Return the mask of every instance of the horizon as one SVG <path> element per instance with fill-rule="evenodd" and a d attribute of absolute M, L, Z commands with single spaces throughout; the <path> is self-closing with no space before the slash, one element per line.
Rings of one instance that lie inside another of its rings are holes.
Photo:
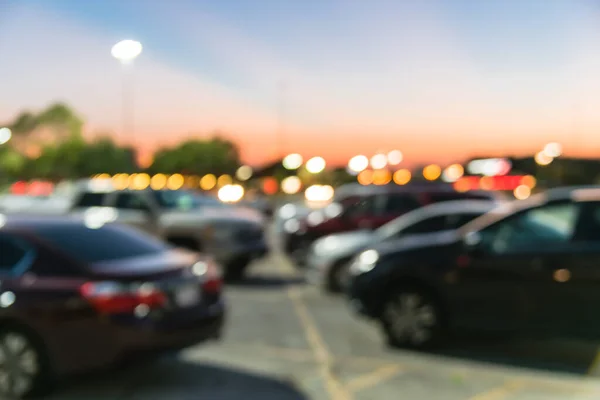
<path fill-rule="evenodd" d="M 182 1 L 175 8 L 158 1 L 138 0 L 88 3 L 65 0 L 6 1 L 0 8 L 0 51 L 11 56 L 0 68 L 3 84 L 0 99 L 0 120 L 10 120 L 27 108 L 35 112 L 54 102 L 64 102 L 85 119 L 87 133 L 110 132 L 122 144 L 133 136 L 121 130 L 122 67 L 110 56 L 110 48 L 119 40 L 129 38 L 141 41 L 145 49 L 134 65 L 135 105 L 135 137 L 144 153 L 194 135 L 202 137 L 219 130 L 240 146 L 243 160 L 252 165 L 265 164 L 285 153 L 298 152 L 305 157 L 322 156 L 332 165 L 340 165 L 356 154 L 372 155 L 379 151 L 402 150 L 407 164 L 450 163 L 481 154 L 525 156 L 539 150 L 548 141 L 562 142 L 566 156 L 593 157 L 600 150 L 599 117 L 600 52 L 595 45 L 600 37 L 600 5 L 591 0 L 490 1 L 481 4 L 460 0 L 448 4 L 438 0 L 415 3 L 379 0 L 366 5 L 358 2 L 312 1 L 291 5 L 268 0 L 257 7 L 243 1 L 234 8 L 221 3 Z M 284 131 L 283 147 L 278 142 L 280 129 Z"/>

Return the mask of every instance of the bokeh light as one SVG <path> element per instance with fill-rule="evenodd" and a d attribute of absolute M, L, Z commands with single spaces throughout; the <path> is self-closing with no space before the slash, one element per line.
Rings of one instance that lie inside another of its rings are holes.
<path fill-rule="evenodd" d="M 324 202 L 328 201 L 332 199 L 334 195 L 334 190 L 332 186 L 326 185 L 313 185 L 308 187 L 305 192 L 305 196 L 306 200 L 314 202 Z"/>
<path fill-rule="evenodd" d="M 232 177 L 230 175 L 224 174 L 223 173 L 217 180 L 217 185 L 218 187 L 222 187 L 227 185 L 231 185 L 233 181 Z"/>
<path fill-rule="evenodd" d="M 526 175 L 528 176 L 524 176 L 521 180 L 521 184 L 526 186 L 532 189 L 537 185 L 537 181 L 535 177 L 531 175 Z"/>
<path fill-rule="evenodd" d="M 1 128 L 0 129 L 0 145 L 6 144 L 12 137 L 12 132 L 9 128 L 5 127 Z"/>
<path fill-rule="evenodd" d="M 514 197 L 519 200 L 524 200 L 530 197 L 531 193 L 531 188 L 525 185 L 521 185 L 514 189 Z"/>
<path fill-rule="evenodd" d="M 393 174 L 393 179 L 396 184 L 400 185 L 404 185 L 410 182 L 412 176 L 411 172 L 407 169 L 400 169 Z"/>
<path fill-rule="evenodd" d="M 440 166 L 435 164 L 433 164 L 426 166 L 423 170 L 423 177 L 427 180 L 432 181 L 437 180 L 440 176 L 442 171 Z"/>
<path fill-rule="evenodd" d="M 542 166 L 546 166 L 550 164 L 553 160 L 553 158 L 547 155 L 544 151 L 541 151 L 535 154 L 535 161 L 538 165 Z"/>
<path fill-rule="evenodd" d="M 286 169 L 291 170 L 299 169 L 303 162 L 303 157 L 299 154 L 295 153 L 287 155 L 284 159 L 283 158 L 282 164 Z"/>
<path fill-rule="evenodd" d="M 281 188 L 284 193 L 289 194 L 294 194 L 298 193 L 301 189 L 302 185 L 302 183 L 299 177 L 295 176 L 289 176 L 291 177 L 286 177 L 281 183 Z"/>
<path fill-rule="evenodd" d="M 167 189 L 172 190 L 179 190 L 184 184 L 185 179 L 184 178 L 181 174 L 174 174 L 167 178 Z"/>
<path fill-rule="evenodd" d="M 277 193 L 279 189 L 279 185 L 276 179 L 272 177 L 268 177 L 263 179 L 262 185 L 262 189 L 265 194 L 269 195 L 273 195 Z"/>
<path fill-rule="evenodd" d="M 562 146 L 561 144 L 556 142 L 552 142 L 545 145 L 543 151 L 545 155 L 551 158 L 556 158 L 562 155 Z"/>
<path fill-rule="evenodd" d="M 203 177 L 202 177 L 200 181 L 200 185 L 201 189 L 207 191 L 211 190 L 215 187 L 217 183 L 217 179 L 215 175 L 211 174 L 208 174 Z"/>
<path fill-rule="evenodd" d="M 385 185 L 390 183 L 392 179 L 392 175 L 390 171 L 382 169 L 374 171 L 373 176 L 373 183 L 376 185 Z"/>
<path fill-rule="evenodd" d="M 370 164 L 373 169 L 382 169 L 386 167 L 387 165 L 388 160 L 385 154 L 375 154 L 375 155 L 371 157 Z"/>
<path fill-rule="evenodd" d="M 361 172 L 360 172 L 357 178 L 358 182 L 362 185 L 369 185 L 373 183 L 373 176 L 374 174 L 372 170 L 365 170 Z"/>
<path fill-rule="evenodd" d="M 403 155 L 401 151 L 399 150 L 393 150 L 388 153 L 387 157 L 387 161 L 390 165 L 395 166 L 400 164 L 403 160 Z"/>
<path fill-rule="evenodd" d="M 246 165 L 243 165 L 238 168 L 236 172 L 236 178 L 241 181 L 246 181 L 252 177 L 253 171 L 251 167 Z"/>
<path fill-rule="evenodd" d="M 150 185 L 151 189 L 156 190 L 161 190 L 165 188 L 166 186 L 167 180 L 167 176 L 163 174 L 156 174 L 151 178 Z"/>
<path fill-rule="evenodd" d="M 313 157 L 306 162 L 306 170 L 311 173 L 316 174 L 321 172 L 325 169 L 326 165 L 326 164 L 325 160 L 321 157 Z"/>
<path fill-rule="evenodd" d="M 141 174 L 137 174 L 133 177 L 132 184 L 132 189 L 137 190 L 143 190 L 148 188 L 150 184 L 151 180 L 150 176 L 148 174 L 144 173 L 139 173 Z"/>
<path fill-rule="evenodd" d="M 129 185 L 129 175 L 127 174 L 117 174 L 113 176 L 112 181 L 113 186 L 115 190 L 122 190 L 126 189 Z"/>
<path fill-rule="evenodd" d="M 235 184 L 227 184 L 220 188 L 217 195 L 220 200 L 224 202 L 231 203 L 237 202 L 241 200 L 244 195 L 244 189 L 241 185 Z"/>
<path fill-rule="evenodd" d="M 363 155 L 357 155 L 353 157 L 352 157 L 348 163 L 348 169 L 353 172 L 358 173 L 359 173 L 365 170 L 369 165 L 369 161 L 367 157 Z"/>
<path fill-rule="evenodd" d="M 442 180 L 446 182 L 454 182 L 461 178 L 464 174 L 464 167 L 460 164 L 452 164 L 445 169 L 442 174 Z"/>

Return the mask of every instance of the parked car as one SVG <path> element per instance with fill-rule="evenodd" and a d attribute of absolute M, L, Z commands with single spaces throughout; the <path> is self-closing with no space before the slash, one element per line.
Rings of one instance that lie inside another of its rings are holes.
<path fill-rule="evenodd" d="M 343 198 L 320 210 L 314 210 L 304 219 L 298 220 L 294 230 L 286 232 L 283 240 L 285 252 L 290 255 L 297 265 L 305 267 L 309 248 L 313 242 L 319 238 L 331 234 L 364 229 L 373 230 L 398 217 L 408 212 L 426 205 L 446 201 L 468 199 L 475 199 L 500 201 L 507 198 L 496 192 L 482 191 L 456 192 L 450 184 L 426 183 L 422 184 L 416 183 L 403 186 L 394 185 L 380 186 L 353 186 L 345 188 Z"/>
<path fill-rule="evenodd" d="M 600 338 L 600 324 L 595 323 L 600 301 L 600 187 L 554 189 L 526 200 L 510 203 L 472 221 L 454 233 L 432 236 L 427 240 L 422 239 L 380 244 L 362 252 L 352 263 L 349 296 L 354 310 L 379 321 L 389 343 L 396 346 L 423 348 L 439 342 L 450 331 L 473 329 L 501 332 L 526 332 L 541 335 Z"/>
<path fill-rule="evenodd" d="M 363 230 L 330 235 L 321 238 L 315 241 L 311 247 L 308 257 L 308 277 L 313 283 L 322 284 L 331 292 L 338 292 L 344 289 L 347 283 L 349 263 L 359 252 L 371 246 L 381 243 L 408 237 L 412 237 L 416 240 L 434 232 L 442 232 L 455 230 L 477 217 L 490 211 L 497 206 L 496 202 L 481 200 L 458 200 L 432 204 L 407 213 L 373 231 Z"/>
<path fill-rule="evenodd" d="M 129 227 L 111 224 L 89 228 L 85 220 L 69 217 L 2 216 L 0 223 L 0 377 L 0 398 L 17 398 L 48 389 L 55 377 L 111 365 L 132 352 L 156 352 L 178 349 L 220 337 L 224 324 L 225 308 L 220 274 L 217 266 L 211 259 L 193 252 L 174 248 L 164 242 Z"/>
<path fill-rule="evenodd" d="M 263 217 L 257 211 L 245 208 L 209 205 L 214 201 L 183 190 L 115 190 L 85 184 L 75 196 L 68 214 L 83 216 L 95 215 L 100 219 L 109 219 L 135 227 L 178 246 L 212 255 L 223 266 L 226 279 L 235 280 L 242 279 L 248 266 L 254 260 L 262 257 L 269 251 L 265 236 L 265 225 Z"/>

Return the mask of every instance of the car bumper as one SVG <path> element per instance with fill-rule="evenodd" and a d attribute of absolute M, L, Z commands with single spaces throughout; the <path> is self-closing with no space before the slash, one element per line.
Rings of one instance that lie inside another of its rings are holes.
<path fill-rule="evenodd" d="M 131 356 L 152 355 L 178 350 L 211 340 L 221 339 L 225 324 L 226 309 L 224 301 L 220 299 L 214 304 L 179 310 L 169 313 L 157 310 L 142 318 L 131 315 L 99 317 L 98 323 L 89 326 L 94 330 L 88 332 L 86 340 L 76 339 L 77 350 L 65 340 L 61 340 L 60 346 L 53 346 L 51 350 L 53 368 L 58 375 L 67 375 L 110 367 Z M 72 337 L 74 332 L 62 332 Z"/>

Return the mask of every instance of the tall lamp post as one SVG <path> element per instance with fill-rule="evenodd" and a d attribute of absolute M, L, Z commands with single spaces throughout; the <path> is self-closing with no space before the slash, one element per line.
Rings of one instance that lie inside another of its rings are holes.
<path fill-rule="evenodd" d="M 5 127 L 1 128 L 0 129 L 0 147 L 10 141 L 12 137 L 12 132 L 9 128 Z M 2 171 L 0 168 L 0 193 L 3 191 L 2 187 L 4 183 L 3 181 L 7 177 L 3 177 Z"/>
<path fill-rule="evenodd" d="M 122 126 L 123 134 L 128 134 L 132 145 L 135 146 L 134 123 L 135 113 L 134 104 L 134 99 L 133 76 L 132 76 L 134 60 L 141 54 L 143 48 L 140 42 L 133 40 L 122 40 L 114 45 L 111 50 L 111 55 L 122 64 L 123 68 L 122 110 Z"/>

